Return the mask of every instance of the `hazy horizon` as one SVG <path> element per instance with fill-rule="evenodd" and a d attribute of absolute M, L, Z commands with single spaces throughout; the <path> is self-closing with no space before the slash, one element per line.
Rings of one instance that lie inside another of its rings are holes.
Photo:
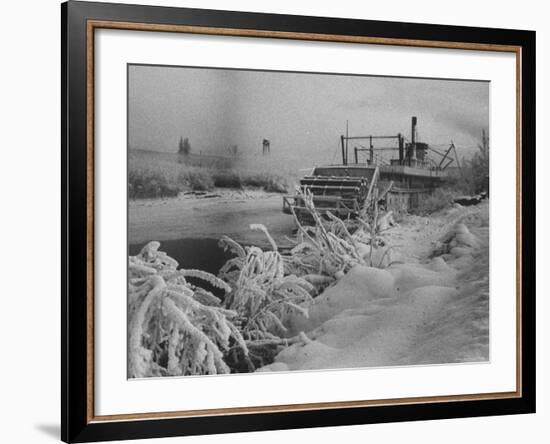
<path fill-rule="evenodd" d="M 489 82 L 326 74 L 320 74 L 204 68 L 130 65 L 128 72 L 129 148 L 176 153 L 180 137 L 188 138 L 194 153 L 228 155 L 228 146 L 238 145 L 240 153 L 246 156 L 261 155 L 263 138 L 270 139 L 272 155 L 301 167 L 316 163 L 339 161 L 339 136 L 345 132 L 349 120 L 349 135 L 395 135 L 400 132 L 410 139 L 410 116 L 417 116 L 419 140 L 437 147 L 454 142 L 461 157 L 470 157 L 480 142 L 482 129 L 489 130 Z"/>

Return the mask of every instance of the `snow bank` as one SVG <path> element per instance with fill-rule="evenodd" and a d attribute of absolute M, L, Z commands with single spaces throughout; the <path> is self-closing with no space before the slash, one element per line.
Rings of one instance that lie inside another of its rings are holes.
<path fill-rule="evenodd" d="M 417 329 L 449 300 L 456 296 L 457 292 L 454 288 L 435 286 L 417 288 L 409 293 L 409 301 L 402 301 L 397 298 L 390 300 L 370 300 L 359 308 L 344 310 L 307 333 L 311 341 L 307 343 L 297 343 L 285 349 L 277 355 L 276 362 L 263 370 L 294 370 L 340 368 L 348 368 L 391 365 L 400 361 L 402 355 L 414 338 Z"/>
<path fill-rule="evenodd" d="M 288 328 L 288 335 L 293 336 L 302 331 L 307 332 L 315 328 L 344 310 L 362 307 L 371 301 L 383 298 L 389 298 L 397 296 L 394 277 L 389 271 L 358 265 L 341 278 L 337 284 L 327 289 L 321 295 L 314 299 L 308 309 L 309 314 L 307 318 L 302 314 L 292 316 L 284 321 Z"/>
<path fill-rule="evenodd" d="M 424 263 L 395 264 L 386 269 L 356 266 L 311 303 L 308 317 L 297 315 L 285 320 L 291 337 L 305 331 L 307 338 L 284 349 L 277 355 L 273 364 L 264 367 L 259 371 L 276 371 L 444 363 L 487 360 L 489 339 L 488 229 L 484 227 L 485 219 L 474 215 L 470 220 L 475 226 L 477 237 L 462 223 L 453 223 L 443 236 L 439 235 L 434 249 Z"/>

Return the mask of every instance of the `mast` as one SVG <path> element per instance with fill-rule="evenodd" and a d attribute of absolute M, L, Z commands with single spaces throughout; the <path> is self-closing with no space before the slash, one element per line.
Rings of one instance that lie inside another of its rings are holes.
<path fill-rule="evenodd" d="M 345 152 L 345 157 L 344 164 L 347 165 L 348 163 L 348 148 L 349 130 L 349 122 L 350 121 L 346 120 L 346 133 Z"/>

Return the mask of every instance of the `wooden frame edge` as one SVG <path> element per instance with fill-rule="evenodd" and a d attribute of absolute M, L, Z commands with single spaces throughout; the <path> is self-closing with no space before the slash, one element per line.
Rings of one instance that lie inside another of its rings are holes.
<path fill-rule="evenodd" d="M 294 40 L 347 43 L 372 44 L 377 45 L 453 49 L 488 51 L 501 52 L 515 52 L 521 49 L 521 46 L 513 45 L 459 42 L 397 38 L 376 37 L 330 34 L 310 33 L 231 28 L 184 25 L 154 24 L 134 22 L 99 20 L 90 19 L 87 24 L 93 30 L 97 28 L 155 32 L 187 33 L 192 34 L 225 36 L 267 38 Z"/>
<path fill-rule="evenodd" d="M 95 120 L 94 79 L 95 62 L 94 53 L 94 26 L 87 26 L 86 39 L 86 73 L 87 77 L 86 94 L 86 106 L 87 118 L 86 133 L 87 137 L 86 154 L 87 225 L 87 302 L 86 306 L 87 312 L 87 322 L 86 326 L 87 332 L 87 398 L 86 402 L 87 422 L 91 422 L 94 417 L 94 396 L 95 392 L 94 375 L 95 352 L 94 317 L 94 268 L 95 264 L 94 223 L 94 216 L 95 212 L 94 197 L 95 172 L 94 167 L 94 124 Z"/>
<path fill-rule="evenodd" d="M 523 84 L 522 67 L 522 49 L 520 46 L 515 53 L 516 57 L 516 390 L 521 397 L 523 393 L 523 375 L 522 364 L 523 360 L 522 335 L 522 308 L 523 304 L 522 273 L 522 260 L 523 254 L 522 249 L 523 245 L 522 240 L 522 187 L 522 182 L 523 178 L 522 171 L 522 156 L 523 152 L 522 135 L 523 130 L 522 121 L 522 89 Z"/>
<path fill-rule="evenodd" d="M 176 418 L 190 418 L 203 417 L 226 416 L 245 414 L 284 413 L 302 411 L 315 411 L 346 408 L 356 408 L 390 406 L 394 405 L 429 404 L 452 402 L 509 399 L 519 398 L 521 395 L 517 392 L 503 392 L 483 394 L 437 396 L 427 397 L 394 398 L 390 399 L 355 401 L 323 402 L 319 403 L 288 404 L 265 406 L 191 410 L 144 413 L 137 413 L 108 415 L 94 416 L 90 423 L 132 420 L 146 420 Z"/>
<path fill-rule="evenodd" d="M 87 42 L 86 46 L 87 74 L 86 90 L 87 94 L 87 124 L 86 128 L 87 140 L 87 231 L 87 296 L 86 303 L 88 320 L 86 328 L 88 337 L 87 344 L 87 424 L 113 421 L 170 418 L 185 418 L 205 416 L 219 416 L 297 411 L 413 404 L 522 398 L 522 349 L 521 345 L 522 299 L 522 272 L 521 268 L 522 248 L 521 234 L 522 226 L 522 119 L 522 47 L 518 45 L 509 45 L 387 38 L 275 31 L 178 25 L 168 25 L 100 20 L 87 20 Z M 517 274 L 516 359 L 516 391 L 497 393 L 373 400 L 281 405 L 215 409 L 94 416 L 94 235 L 94 31 L 99 28 L 132 30 L 141 31 L 172 32 L 213 35 L 253 37 L 384 45 L 505 52 L 516 53 L 516 156 L 517 162 L 516 167 L 517 193 L 516 197 L 517 237 Z"/>

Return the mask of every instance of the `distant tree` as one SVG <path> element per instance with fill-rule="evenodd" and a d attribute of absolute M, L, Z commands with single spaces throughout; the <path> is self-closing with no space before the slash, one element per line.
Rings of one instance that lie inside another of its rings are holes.
<path fill-rule="evenodd" d="M 481 143 L 478 143 L 477 151 L 468 159 L 463 156 L 459 170 L 450 172 L 447 181 L 447 186 L 465 194 L 473 195 L 484 191 L 489 193 L 489 167 L 490 149 L 489 138 L 486 130 L 482 130 L 481 139 Z"/>
<path fill-rule="evenodd" d="M 486 131 L 482 129 L 482 140 L 481 144 L 478 144 L 478 150 L 474 155 L 470 163 L 472 171 L 473 184 L 474 188 L 474 192 L 488 191 L 489 183 L 489 138 Z"/>
<path fill-rule="evenodd" d="M 190 154 L 191 152 L 191 146 L 187 136 L 184 140 L 183 137 L 180 137 L 178 148 L 178 154 L 180 154 L 186 156 Z"/>

